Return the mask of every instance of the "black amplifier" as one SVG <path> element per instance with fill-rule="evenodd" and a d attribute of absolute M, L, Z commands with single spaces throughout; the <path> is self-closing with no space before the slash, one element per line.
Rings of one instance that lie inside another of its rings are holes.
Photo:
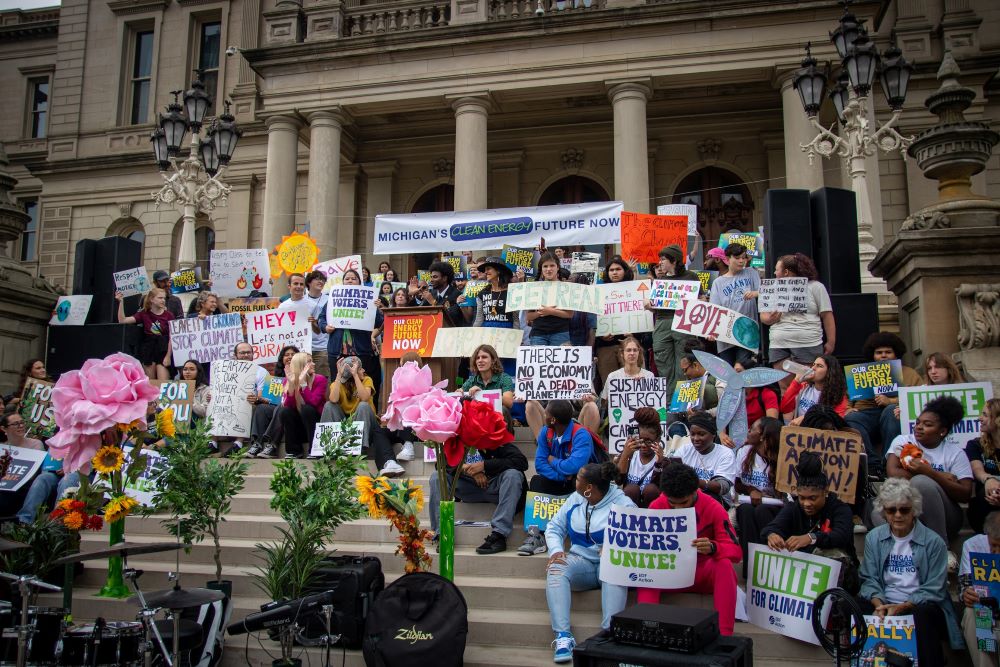
<path fill-rule="evenodd" d="M 711 610 L 654 604 L 637 604 L 613 616 L 611 622 L 611 635 L 616 642 L 689 653 L 695 653 L 719 637 L 718 612 Z"/>

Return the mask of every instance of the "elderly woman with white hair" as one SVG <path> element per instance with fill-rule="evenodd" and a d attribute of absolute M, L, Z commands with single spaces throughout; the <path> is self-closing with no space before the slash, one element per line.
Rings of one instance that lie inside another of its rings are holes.
<path fill-rule="evenodd" d="M 908 479 L 892 478 L 886 480 L 874 502 L 875 511 L 884 516 L 886 523 L 878 526 L 868 533 L 865 540 L 864 557 L 861 567 L 861 587 L 858 600 L 865 613 L 881 617 L 913 615 L 915 624 L 918 661 L 920 665 L 944 665 L 941 628 L 946 626 L 951 647 L 959 651 L 965 647 L 954 607 L 948 593 L 947 582 L 947 548 L 941 537 L 917 520 L 923 509 L 921 492 Z"/>

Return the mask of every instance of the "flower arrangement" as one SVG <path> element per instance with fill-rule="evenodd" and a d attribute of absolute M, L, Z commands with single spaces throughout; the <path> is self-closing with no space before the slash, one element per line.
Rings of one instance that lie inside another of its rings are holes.
<path fill-rule="evenodd" d="M 65 498 L 58 502 L 56 507 L 50 514 L 51 519 L 61 522 L 64 527 L 72 531 L 78 531 L 86 529 L 93 530 L 99 530 L 103 528 L 104 520 L 98 511 L 93 511 L 85 501 L 72 498 Z"/>
<path fill-rule="evenodd" d="M 399 545 L 394 554 L 404 556 L 406 573 L 423 571 L 431 566 L 431 558 L 426 552 L 424 544 L 432 535 L 430 531 L 421 528 L 418 515 L 424 504 L 422 488 L 411 480 L 390 480 L 382 476 L 358 476 L 354 482 L 359 493 L 358 499 L 361 504 L 366 505 L 371 518 L 387 518 L 392 526 L 399 534 Z"/>

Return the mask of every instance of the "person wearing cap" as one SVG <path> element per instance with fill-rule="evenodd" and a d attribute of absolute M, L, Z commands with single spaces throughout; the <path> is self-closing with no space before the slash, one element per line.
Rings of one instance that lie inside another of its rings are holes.
<path fill-rule="evenodd" d="M 166 303 L 166 310 L 174 315 L 174 319 L 184 319 L 185 316 L 183 304 L 178 296 L 172 294 L 170 287 L 171 281 L 169 273 L 163 270 L 158 270 L 153 273 L 152 279 L 155 287 L 159 288 L 164 290 L 167 296 Z"/>
<path fill-rule="evenodd" d="M 672 455 L 676 458 L 680 458 L 683 463 L 692 467 L 698 475 L 700 490 L 711 496 L 728 508 L 730 497 L 730 492 L 734 484 L 737 473 L 736 459 L 732 449 L 716 442 L 718 430 L 715 418 L 707 412 L 697 410 L 687 418 L 691 442 L 683 445 Z"/>
<path fill-rule="evenodd" d="M 716 271 L 720 273 L 725 273 L 728 269 L 728 261 L 723 248 L 715 247 L 708 251 L 705 262 L 705 271 Z"/>
<path fill-rule="evenodd" d="M 676 310 L 658 309 L 654 311 L 653 349 L 655 362 L 659 376 L 667 379 L 667 386 L 672 388 L 677 380 L 682 378 L 680 360 L 686 352 L 685 343 L 693 338 L 693 336 L 674 331 L 671 326 Z M 667 245 L 660 250 L 658 268 L 661 274 L 673 280 L 699 281 L 697 274 L 687 269 L 684 262 L 684 254 L 679 244 Z"/>
<path fill-rule="evenodd" d="M 760 273 L 755 269 L 749 267 L 750 260 L 746 246 L 738 243 L 731 243 L 725 247 L 725 254 L 729 261 L 729 267 L 725 275 L 721 275 L 713 282 L 710 292 L 710 302 L 737 312 L 759 323 L 756 297 L 760 288 Z M 732 365 L 739 363 L 746 363 L 754 354 L 756 350 L 749 350 L 742 347 L 717 341 L 718 356 Z M 713 335 L 709 340 L 716 340 Z"/>

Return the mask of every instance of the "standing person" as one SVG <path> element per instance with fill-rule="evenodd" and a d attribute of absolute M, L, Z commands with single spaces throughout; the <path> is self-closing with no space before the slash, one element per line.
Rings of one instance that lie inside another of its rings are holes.
<path fill-rule="evenodd" d="M 617 354 L 621 361 L 619 363 L 620 367 L 610 372 L 607 377 L 602 389 L 601 398 L 604 402 L 608 401 L 609 388 L 613 381 L 619 379 L 635 379 L 640 378 L 653 379 L 653 373 L 641 367 L 641 361 L 643 354 L 643 348 L 637 339 L 631 335 L 625 335 L 617 345 Z"/>
<path fill-rule="evenodd" d="M 414 302 L 419 306 L 428 306 L 440 305 L 444 307 L 444 318 L 453 326 L 462 326 L 466 324 L 465 317 L 460 305 L 463 300 L 461 290 L 454 285 L 454 269 L 449 262 L 438 261 L 431 264 L 429 268 L 430 278 L 428 285 L 420 288 L 415 295 Z"/>
<path fill-rule="evenodd" d="M 715 418 L 703 411 L 696 411 L 688 418 L 688 424 L 691 442 L 681 446 L 673 455 L 694 470 L 698 477 L 698 488 L 713 497 L 721 504 L 728 506 L 731 490 L 734 483 L 737 471 L 733 450 L 726 446 L 716 443 L 717 429 Z"/>
<path fill-rule="evenodd" d="M 325 274 L 320 271 L 313 271 L 305 276 L 306 288 L 302 298 L 309 304 L 310 311 L 308 320 L 312 330 L 312 356 L 316 368 L 316 372 L 329 378 L 330 370 L 327 350 L 329 334 L 319 327 L 319 318 L 326 310 L 328 295 L 323 292 L 327 279 Z"/>
<path fill-rule="evenodd" d="M 400 287 L 393 292 L 391 300 L 390 307 L 394 308 L 409 307 L 414 305 L 414 304 L 406 288 Z"/>
<path fill-rule="evenodd" d="M 728 269 L 728 259 L 723 248 L 715 247 L 707 252 L 704 266 L 704 270 L 709 271 L 716 271 L 723 275 Z"/>
<path fill-rule="evenodd" d="M 830 298 L 825 286 L 818 279 L 818 273 L 812 259 L 802 253 L 780 256 L 775 265 L 775 278 L 808 278 L 806 294 L 806 313 L 760 312 L 760 322 L 769 326 L 769 363 L 778 370 L 786 359 L 802 364 L 811 364 L 816 357 L 833 354 L 836 341 L 836 326 Z M 787 383 L 786 379 L 782 384 L 782 391 L 786 389 Z"/>
<path fill-rule="evenodd" d="M 686 353 L 685 344 L 695 337 L 671 329 L 676 310 L 654 310 L 655 327 L 652 336 L 654 357 L 658 375 L 667 379 L 668 386 L 672 387 L 681 376 L 680 359 Z M 658 271 L 661 278 L 699 282 L 698 274 L 687 269 L 684 262 L 684 253 L 678 244 L 662 247 L 659 253 Z"/>
<path fill-rule="evenodd" d="M 839 361 L 832 355 L 824 354 L 815 358 L 809 371 L 795 378 L 788 387 L 781 400 L 780 409 L 790 425 L 796 426 L 800 425 L 803 417 L 812 406 L 819 404 L 833 408 L 838 415 L 844 416 L 847 409 L 847 395 L 845 375 Z"/>
<path fill-rule="evenodd" d="M 390 263 L 384 260 L 379 263 L 378 268 L 378 273 L 382 274 L 383 278 L 387 280 L 385 277 L 386 272 L 392 270 Z"/>
<path fill-rule="evenodd" d="M 328 363 L 332 364 L 331 372 L 340 359 L 353 356 L 359 358 L 367 375 L 373 383 L 376 398 L 382 381 L 381 366 L 377 350 L 377 340 L 383 326 L 384 320 L 382 312 L 377 310 L 375 316 L 375 326 L 373 330 L 346 329 L 336 328 L 327 322 L 327 308 L 324 307 L 318 319 L 318 328 L 328 334 L 327 351 Z M 343 275 L 343 284 L 361 286 L 360 273 L 349 268 Z"/>
<path fill-rule="evenodd" d="M 748 496 L 748 502 L 739 502 L 736 508 L 736 518 L 743 557 L 743 578 L 747 576 L 749 543 L 762 543 L 761 535 L 763 528 L 770 524 L 781 510 L 783 495 L 775 487 L 780 437 L 782 423 L 776 419 L 765 417 L 755 421 L 749 429 L 746 445 L 738 449 L 735 456 L 737 472 L 735 483 L 735 494 Z"/>
<path fill-rule="evenodd" d="M 628 587 L 606 583 L 600 580 L 600 556 L 607 528 L 608 514 L 612 506 L 634 507 L 634 503 L 613 483 L 618 473 L 613 463 L 584 465 L 574 477 L 572 494 L 548 523 L 545 533 L 545 543 L 549 557 L 546 569 L 546 595 L 552 629 L 555 634 L 553 660 L 557 663 L 571 663 L 576 642 L 571 632 L 570 614 L 572 591 L 601 589 L 602 630 L 609 630 L 611 617 L 625 609 Z M 568 554 L 566 550 L 567 537 L 571 545 Z"/>
<path fill-rule="evenodd" d="M 315 373 L 315 367 L 310 354 L 299 352 L 294 355 L 291 361 L 282 404 L 278 412 L 285 438 L 285 458 L 303 458 L 311 446 L 316 426 L 326 396 L 327 378 Z"/>
<path fill-rule="evenodd" d="M 983 523 L 987 514 L 1000 509 L 1000 399 L 992 398 L 987 401 L 980 412 L 980 436 L 968 442 L 965 451 L 970 463 L 975 481 L 974 496 L 969 500 L 968 515 L 970 524 L 977 533 L 982 531 Z"/>
<path fill-rule="evenodd" d="M 395 270 L 391 268 L 387 268 L 383 273 L 383 277 L 386 282 L 401 282 Z"/>
<path fill-rule="evenodd" d="M 370 269 L 366 266 L 362 266 L 362 275 L 363 285 L 369 287 L 374 286 L 371 276 Z"/>
<path fill-rule="evenodd" d="M 168 368 L 171 364 L 171 352 L 169 342 L 170 329 L 169 324 L 175 317 L 166 307 L 166 294 L 162 288 L 153 288 L 143 297 L 142 308 L 133 316 L 125 316 L 124 311 L 123 296 L 122 292 L 116 292 L 115 297 L 118 302 L 117 320 L 121 324 L 140 324 L 143 328 L 143 335 L 139 350 L 139 358 L 149 379 L 154 380 L 168 380 L 170 376 Z"/>
<path fill-rule="evenodd" d="M 636 426 L 636 434 L 629 437 L 624 444 L 623 450 L 616 460 L 620 477 L 625 480 L 623 491 L 638 507 L 645 508 L 660 495 L 659 480 L 663 465 L 664 450 L 662 440 L 662 430 L 658 411 L 650 407 L 639 407 L 632 416 Z"/>
<path fill-rule="evenodd" d="M 535 346 L 561 346 L 570 344 L 570 336 L 569 329 L 573 311 L 552 306 L 543 306 L 542 308 L 527 311 L 526 316 L 527 323 L 531 328 L 529 335 L 529 344 Z M 546 252 L 541 255 L 539 261 L 539 280 L 546 281 L 560 281 L 560 266 L 559 259 L 551 253 Z"/>
<path fill-rule="evenodd" d="M 173 315 L 174 319 L 182 319 L 185 317 L 183 304 L 179 297 L 173 294 L 171 290 L 171 279 L 169 273 L 162 270 L 158 270 L 153 273 L 152 279 L 154 286 L 164 291 L 166 298 L 165 308 Z"/>
<path fill-rule="evenodd" d="M 392 284 L 388 282 L 382 282 L 380 286 L 378 299 L 382 307 L 390 307 L 392 304 L 392 299 L 393 293 Z"/>
<path fill-rule="evenodd" d="M 220 305 L 217 293 L 209 291 L 200 291 L 192 303 L 194 308 L 189 317 L 197 317 L 201 319 L 224 312 L 224 308 Z"/>
<path fill-rule="evenodd" d="M 182 365 L 180 372 L 180 380 L 194 381 L 195 387 L 192 399 L 192 409 L 193 421 L 199 421 L 205 419 L 211 398 L 211 389 L 208 383 L 204 367 L 196 360 L 190 359 Z"/>
<path fill-rule="evenodd" d="M 603 387 L 610 373 L 621 368 L 622 363 L 619 357 L 622 342 L 626 335 L 607 334 L 596 338 L 593 343 L 594 351 L 597 362 L 597 370 L 601 385 Z M 603 279 L 604 283 L 616 283 L 634 281 L 633 268 L 618 255 L 614 255 L 606 264 Z"/>
<path fill-rule="evenodd" d="M 924 367 L 924 378 L 927 385 L 961 384 L 965 382 L 961 372 L 952 359 L 948 356 L 939 352 L 935 352 L 928 355 L 925 360 Z"/>
<path fill-rule="evenodd" d="M 477 271 L 484 275 L 489 285 L 476 296 L 476 304 L 472 327 L 481 327 L 509 329 L 520 329 L 519 313 L 506 309 L 508 288 L 513 276 L 512 272 L 499 256 L 490 256 L 477 267 Z M 515 374 L 516 359 L 502 359 L 504 372 L 511 377 Z"/>
<path fill-rule="evenodd" d="M 757 270 L 749 267 L 750 260 L 746 247 L 738 243 L 731 243 L 725 247 L 725 254 L 729 262 L 727 272 L 717 277 L 710 290 L 710 302 L 737 312 L 759 322 L 756 300 L 760 286 L 760 277 Z M 753 351 L 726 343 L 717 341 L 718 355 L 733 366 L 738 362 L 745 362 L 753 355 Z M 708 339 L 715 340 L 716 336 L 712 335 Z"/>

